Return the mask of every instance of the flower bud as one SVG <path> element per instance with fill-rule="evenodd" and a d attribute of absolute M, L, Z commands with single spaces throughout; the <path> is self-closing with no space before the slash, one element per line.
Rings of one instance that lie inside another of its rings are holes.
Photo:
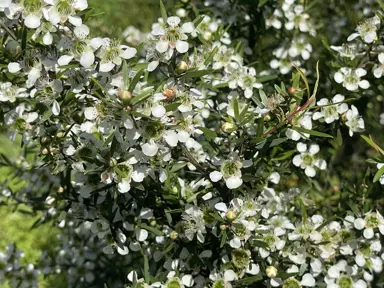
<path fill-rule="evenodd" d="M 47 148 L 43 148 L 41 151 L 41 154 L 46 155 L 50 154 L 49 153 L 48 149 Z"/>
<path fill-rule="evenodd" d="M 176 93 L 175 90 L 171 89 L 167 89 L 163 91 L 163 96 L 167 97 L 166 98 L 167 103 L 168 102 L 172 101 Z"/>
<path fill-rule="evenodd" d="M 125 103 L 129 102 L 130 101 L 132 97 L 132 93 L 128 91 L 121 89 L 120 89 L 118 93 L 119 98 Z"/>
<path fill-rule="evenodd" d="M 10 57 L 14 59 L 18 57 L 21 53 L 21 44 L 14 40 L 11 40 L 6 44 L 5 49 L 5 53 L 9 55 Z"/>
<path fill-rule="evenodd" d="M 268 267 L 267 267 L 265 271 L 266 275 L 270 278 L 275 278 L 277 275 L 277 270 L 274 266 L 270 266 Z"/>
<path fill-rule="evenodd" d="M 50 142 L 50 138 L 45 136 L 41 138 L 41 142 L 42 144 L 46 144 L 46 143 Z"/>
<path fill-rule="evenodd" d="M 180 61 L 177 66 L 176 72 L 179 74 L 183 74 L 182 73 L 186 72 L 186 71 L 188 68 L 188 64 L 184 61 Z"/>
<path fill-rule="evenodd" d="M 49 149 L 49 152 L 52 153 L 56 152 L 57 150 L 57 148 L 51 146 Z"/>
<path fill-rule="evenodd" d="M 57 193 L 63 193 L 64 192 L 64 188 L 60 186 L 57 190 Z"/>
<path fill-rule="evenodd" d="M 155 227 L 157 224 L 156 220 L 152 220 L 150 223 L 150 226 Z"/>
<path fill-rule="evenodd" d="M 57 133 L 56 134 L 57 139 L 58 138 L 62 138 L 65 134 L 65 133 L 61 131 Z"/>
<path fill-rule="evenodd" d="M 208 31 L 206 31 L 203 35 L 203 36 L 205 40 L 210 41 L 212 38 L 212 33 Z"/>
<path fill-rule="evenodd" d="M 232 210 L 228 210 L 225 215 L 226 219 L 230 221 L 231 221 L 235 220 L 237 216 L 236 212 Z"/>
<path fill-rule="evenodd" d="M 225 122 L 221 127 L 222 131 L 229 134 L 236 130 L 235 124 L 229 122 Z"/>
<path fill-rule="evenodd" d="M 223 224 L 221 225 L 220 226 L 220 230 L 225 231 L 227 228 L 228 227 L 224 224 Z"/>
<path fill-rule="evenodd" d="M 117 164 L 117 160 L 115 158 L 111 157 L 109 161 L 109 166 L 112 167 L 116 166 Z"/>
<path fill-rule="evenodd" d="M 172 231 L 170 234 L 170 238 L 173 240 L 176 240 L 178 237 L 179 236 L 177 232 L 176 231 Z"/>
<path fill-rule="evenodd" d="M 271 117 L 269 113 L 264 116 L 264 121 L 267 122 L 271 120 Z"/>
<path fill-rule="evenodd" d="M 289 96 L 290 94 L 291 96 L 295 94 L 297 92 L 297 88 L 296 88 L 292 86 L 291 85 L 288 89 Z"/>

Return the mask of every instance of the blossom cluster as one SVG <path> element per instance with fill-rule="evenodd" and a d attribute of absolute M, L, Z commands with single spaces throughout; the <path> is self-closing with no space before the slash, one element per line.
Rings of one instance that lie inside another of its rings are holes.
<path fill-rule="evenodd" d="M 255 286 L 276 287 L 369 287 L 383 270 L 384 251 L 381 243 L 384 232 L 384 219 L 378 209 L 355 209 L 337 217 L 315 211 L 312 196 L 328 184 L 322 177 L 333 162 L 326 139 L 341 136 L 340 128 L 351 137 L 365 130 L 365 121 L 347 93 L 370 88 L 365 69 L 352 64 L 335 71 L 333 80 L 349 90 L 317 97 L 320 79 L 319 67 L 313 68 L 317 73 L 306 75 L 298 66 L 290 81 L 282 76 L 280 85 L 270 84 L 276 74 L 288 74 L 298 59 L 309 60 L 313 48 L 306 38 L 316 35 L 316 29 L 302 2 L 290 0 L 278 1 L 278 7 L 266 7 L 266 26 L 295 32 L 296 36 L 273 51 L 275 58 L 267 68 L 247 62 L 247 50 L 241 42 L 231 38 L 226 21 L 213 13 L 190 18 L 186 9 L 179 9 L 175 16 L 169 16 L 161 1 L 161 17 L 147 36 L 131 27 L 122 35 L 130 45 L 121 44 L 119 40 L 92 36 L 85 20 L 92 15 L 86 0 L 0 0 L 3 30 L 0 72 L 0 121 L 10 139 L 21 142 L 28 152 L 14 160 L 1 155 L 1 161 L 16 172 L 16 177 L 27 182 L 17 194 L 9 185 L 3 194 L 10 201 L 25 202 L 44 211 L 42 222 L 54 221 L 59 230 L 59 246 L 43 256 L 38 265 L 19 266 L 13 248 L 0 255 L 0 270 L 12 284 L 26 277 L 25 287 L 38 287 L 37 277 L 66 273 L 73 288 L 81 282 L 90 287 L 102 283 L 111 287 L 162 287 L 166 288 Z M 379 38 L 379 15 L 363 22 L 349 38 L 371 44 Z M 357 52 L 356 46 L 331 47 L 345 58 L 366 57 Z M 379 52 L 373 71 L 375 78 L 381 76 L 383 55 Z M 384 185 L 384 164 L 376 161 L 379 181 Z M 35 157 L 32 162 L 27 153 L 32 153 Z M 227 0 L 215 5 L 229 5 Z M 370 146 L 380 149 L 372 140 Z M 369 54 L 377 50 L 367 47 Z"/>

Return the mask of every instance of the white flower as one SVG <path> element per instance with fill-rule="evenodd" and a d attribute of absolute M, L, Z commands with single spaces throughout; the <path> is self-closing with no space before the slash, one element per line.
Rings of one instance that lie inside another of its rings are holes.
<path fill-rule="evenodd" d="M 248 99 L 252 97 L 254 88 L 261 88 L 262 84 L 257 82 L 256 79 L 256 70 L 253 68 L 243 68 L 242 74 L 239 80 L 238 79 L 238 84 L 244 91 L 244 96 Z"/>
<path fill-rule="evenodd" d="M 353 136 L 354 132 L 363 132 L 365 128 L 364 120 L 362 118 L 359 114 L 357 108 L 353 105 L 351 105 L 351 109 L 347 111 L 346 116 L 346 124 L 349 128 L 349 133 L 351 137 Z"/>
<path fill-rule="evenodd" d="M 205 222 L 203 213 L 198 206 L 187 204 L 185 207 L 185 211 L 182 215 L 183 220 L 184 224 L 183 226 L 185 235 L 188 240 L 191 241 L 193 240 L 195 233 L 197 236 L 197 238 L 200 243 L 204 243 L 205 239 L 204 235 L 206 232 Z"/>
<path fill-rule="evenodd" d="M 359 53 L 358 50 L 358 46 L 354 44 L 342 44 L 342 46 L 330 46 L 331 49 L 337 51 L 340 55 L 342 57 L 348 58 L 352 60 L 357 56 L 361 55 L 364 53 Z"/>
<path fill-rule="evenodd" d="M 241 176 L 242 176 L 241 169 L 243 166 L 242 162 L 240 162 L 237 158 L 237 156 L 233 156 L 231 160 L 227 160 L 222 163 L 221 166 L 220 172 L 218 171 L 214 171 L 209 174 L 210 178 L 212 182 L 216 182 L 222 179 L 223 177 L 226 182 L 226 186 L 230 189 L 235 189 L 241 186 L 243 182 Z"/>
<path fill-rule="evenodd" d="M 339 103 L 344 101 L 345 97 L 340 94 L 338 94 L 333 97 L 331 101 L 327 100 L 329 99 L 324 98 L 317 102 L 317 105 L 321 106 L 321 111 L 319 112 L 315 112 L 312 119 L 317 120 L 321 118 L 324 118 L 325 122 L 329 124 L 339 119 L 339 115 L 343 114 L 343 113 L 347 112 L 349 106 L 345 103 Z"/>
<path fill-rule="evenodd" d="M 302 113 L 298 113 L 292 118 L 291 125 L 295 127 L 299 127 L 309 130 L 313 129 L 312 128 L 312 117 L 311 113 L 305 112 L 300 112 Z M 309 138 L 310 134 L 297 131 L 291 128 L 288 128 L 285 134 L 288 138 L 293 140 L 296 141 L 300 140 L 302 138 Z"/>
<path fill-rule="evenodd" d="M 380 53 L 378 56 L 378 61 L 379 59 L 380 64 L 378 67 L 377 65 L 373 72 L 374 76 L 377 78 L 381 78 L 383 74 L 384 70 L 384 53 Z"/>
<path fill-rule="evenodd" d="M 291 46 L 288 51 L 290 57 L 296 57 L 300 55 L 304 61 L 309 59 L 312 52 L 312 46 L 309 42 L 305 37 L 299 37 L 294 39 L 293 40 Z"/>
<path fill-rule="evenodd" d="M 4 82 L 6 83 L 0 83 L 0 102 L 15 102 L 17 98 L 23 98 L 28 97 L 27 89 L 18 87 L 9 82 Z"/>
<path fill-rule="evenodd" d="M 355 38 L 360 37 L 362 38 L 364 42 L 369 43 L 371 43 L 377 40 L 377 32 L 378 26 L 380 23 L 380 19 L 377 15 L 373 17 L 365 20 L 360 24 L 357 26 L 356 30 L 357 32 L 350 35 L 347 40 L 350 41 L 354 40 Z"/>
<path fill-rule="evenodd" d="M 297 144 L 297 149 L 301 154 L 294 156 L 293 160 L 292 160 L 294 165 L 303 169 L 305 169 L 305 174 L 309 177 L 314 177 L 316 174 L 315 166 L 322 170 L 326 170 L 326 162 L 322 159 L 318 159 L 315 155 L 319 152 L 320 148 L 317 144 L 311 144 L 308 150 L 307 144 L 305 144 L 300 142 L 298 143 Z"/>
<path fill-rule="evenodd" d="M 176 49 L 179 53 L 185 53 L 189 50 L 189 45 L 187 41 L 188 37 L 186 34 L 192 33 L 194 30 L 194 26 L 192 22 L 184 23 L 180 28 L 180 18 L 176 16 L 172 16 L 167 18 L 167 26 L 163 27 L 159 24 L 154 26 L 152 30 L 152 35 L 158 37 L 159 39 L 156 45 L 156 50 L 160 53 L 164 53 L 168 51 L 168 49 L 172 50 Z"/>
<path fill-rule="evenodd" d="M 120 45 L 120 41 L 111 40 L 107 39 L 101 47 L 98 55 L 101 59 L 100 66 L 100 72 L 108 72 L 112 70 L 116 65 L 122 65 L 122 59 L 130 59 L 136 55 L 137 51 L 136 49 L 125 45 Z"/>
<path fill-rule="evenodd" d="M 367 89 L 371 86 L 367 80 L 361 80 L 359 79 L 367 74 L 367 71 L 362 68 L 353 69 L 351 68 L 346 68 L 344 67 L 339 69 L 339 71 L 335 73 L 334 78 L 337 83 L 342 83 L 343 87 L 350 91 L 354 91 L 358 89 L 359 87 L 363 89 Z"/>

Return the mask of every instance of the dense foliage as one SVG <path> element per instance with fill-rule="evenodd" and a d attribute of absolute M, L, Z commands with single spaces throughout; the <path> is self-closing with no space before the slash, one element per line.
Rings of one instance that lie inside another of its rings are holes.
<path fill-rule="evenodd" d="M 379 1 L 322 1 L 269 0 L 182 1 L 168 10 L 160 0 L 161 17 L 147 34 L 134 27 L 125 28 L 121 39 L 98 38 L 85 23 L 101 16 L 88 6 L 87 0 L 0 0 L 1 25 L 0 82 L 0 128 L 14 143 L 21 143 L 20 155 L 13 157 L 1 152 L 1 163 L 10 174 L 3 187 L 0 205 L 28 205 L 41 216 L 34 226 L 52 224 L 60 230 L 57 239 L 36 263 L 24 264 L 22 254 L 13 243 L 0 256 L 0 280 L 14 287 L 38 287 L 44 277 L 64 279 L 68 287 L 207 287 L 218 288 L 241 287 L 300 287 L 359 288 L 383 286 L 384 234 L 383 199 L 384 171 L 383 128 L 384 120 L 382 75 L 384 71 L 384 5 Z"/>

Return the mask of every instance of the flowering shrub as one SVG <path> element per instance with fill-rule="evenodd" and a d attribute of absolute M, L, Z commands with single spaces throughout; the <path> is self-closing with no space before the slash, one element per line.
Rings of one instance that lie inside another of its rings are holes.
<path fill-rule="evenodd" d="M 2 50 L 1 54 L 0 119 L 3 131 L 14 141 L 20 141 L 24 151 L 15 160 L 1 154 L 1 161 L 24 185 L 15 192 L 10 183 L 5 183 L 1 204 L 24 203 L 43 213 L 39 224 L 53 222 L 59 229 L 57 245 L 44 253 L 40 262 L 23 266 L 18 260 L 22 254 L 11 245 L 0 257 L 0 275 L 14 287 L 38 287 L 42 277 L 64 275 L 69 287 L 158 287 L 172 288 L 193 287 L 296 287 L 361 288 L 382 286 L 384 221 L 382 205 L 384 178 L 384 149 L 366 131 L 380 131 L 383 119 L 380 108 L 384 88 L 379 79 L 383 73 L 384 12 L 372 3 L 364 12 L 366 16 L 349 37 L 336 27 L 344 19 L 336 8 L 335 34 L 327 39 L 322 27 L 316 24 L 316 5 L 294 0 L 249 2 L 245 1 L 182 1 L 172 15 L 160 1 L 161 17 L 147 36 L 131 26 L 125 30 L 121 40 L 93 37 L 86 23 L 94 15 L 86 0 L 0 0 Z M 318 32 L 324 36 L 322 46 L 316 44 Z M 368 1 L 356 2 L 356 11 Z M 331 1 L 320 5 L 336 5 Z"/>

